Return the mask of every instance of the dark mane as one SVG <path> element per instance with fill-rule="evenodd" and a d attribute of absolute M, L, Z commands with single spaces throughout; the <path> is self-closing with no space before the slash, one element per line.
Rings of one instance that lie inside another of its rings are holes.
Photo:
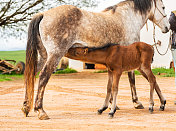
<path fill-rule="evenodd" d="M 88 49 L 88 53 L 89 52 L 97 50 L 105 50 L 109 48 L 111 46 L 115 46 L 116 44 L 116 46 L 120 44 L 110 43 L 108 43 L 107 45 L 100 47 L 83 47 L 84 49 L 87 48 Z"/>
<path fill-rule="evenodd" d="M 151 10 L 153 0 L 129 0 L 134 2 L 134 6 L 135 10 L 140 12 L 141 14 L 145 14 L 150 8 Z"/>
<path fill-rule="evenodd" d="M 139 11 L 141 14 L 145 14 L 150 8 L 151 10 L 152 2 L 155 0 L 126 0 L 124 1 L 123 1 L 116 5 L 108 7 L 104 10 L 104 12 L 112 10 L 112 13 L 115 13 L 117 7 L 122 5 L 129 1 L 132 1 L 134 4 L 134 9 L 135 11 Z"/>

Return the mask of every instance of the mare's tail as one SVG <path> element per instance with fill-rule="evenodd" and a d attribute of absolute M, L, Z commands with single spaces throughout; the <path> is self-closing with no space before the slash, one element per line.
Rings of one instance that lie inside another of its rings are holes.
<path fill-rule="evenodd" d="M 28 109 L 28 113 L 31 109 L 33 104 L 34 88 L 35 77 L 37 72 L 37 67 L 38 55 L 37 46 L 38 48 L 38 43 L 41 41 L 39 31 L 39 24 L 40 22 L 43 18 L 43 14 L 38 14 L 40 15 L 36 15 L 31 21 L 28 30 L 28 37 L 26 51 L 26 61 L 24 77 L 25 77 L 25 83 L 26 92 L 25 99 L 27 103 Z"/>

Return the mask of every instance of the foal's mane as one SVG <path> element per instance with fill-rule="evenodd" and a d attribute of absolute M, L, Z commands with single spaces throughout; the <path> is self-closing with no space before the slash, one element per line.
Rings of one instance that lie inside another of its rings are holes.
<path fill-rule="evenodd" d="M 155 0 L 154 0 L 127 0 L 123 1 L 119 3 L 116 5 L 108 7 L 103 11 L 105 12 L 111 10 L 112 10 L 112 13 L 115 13 L 116 9 L 118 6 L 122 6 L 130 1 L 132 1 L 134 4 L 134 9 L 135 11 L 139 11 L 141 14 L 145 14 L 147 11 L 151 9 L 152 3 L 154 1 L 155 3 Z"/>
<path fill-rule="evenodd" d="M 100 47 L 83 47 L 84 49 L 88 49 L 88 52 L 90 52 L 98 50 L 105 50 L 109 48 L 111 46 L 116 46 L 121 44 L 109 43 L 105 45 Z"/>

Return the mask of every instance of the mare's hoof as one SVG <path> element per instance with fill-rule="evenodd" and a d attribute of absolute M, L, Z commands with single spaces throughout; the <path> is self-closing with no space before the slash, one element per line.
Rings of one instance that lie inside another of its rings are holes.
<path fill-rule="evenodd" d="M 152 114 L 154 110 L 152 109 L 154 108 L 149 108 L 149 113 L 151 113 Z"/>
<path fill-rule="evenodd" d="M 108 117 L 109 115 L 109 119 L 112 119 L 114 117 L 114 113 L 109 113 Z"/>
<path fill-rule="evenodd" d="M 143 107 L 142 103 L 135 105 L 135 109 L 144 109 L 144 105 Z"/>
<path fill-rule="evenodd" d="M 22 109 L 21 109 L 25 116 L 26 117 L 27 117 L 29 113 L 29 109 L 26 107 L 22 107 Z"/>
<path fill-rule="evenodd" d="M 42 114 L 40 115 L 39 113 L 38 118 L 41 120 L 46 120 L 50 119 L 47 114 Z"/>

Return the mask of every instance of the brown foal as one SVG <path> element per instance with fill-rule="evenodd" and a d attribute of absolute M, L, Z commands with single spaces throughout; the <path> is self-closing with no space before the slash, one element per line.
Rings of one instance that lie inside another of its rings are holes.
<path fill-rule="evenodd" d="M 123 71 L 130 71 L 136 69 L 147 79 L 150 84 L 150 95 L 149 112 L 152 113 L 154 104 L 153 98 L 153 94 L 154 90 L 155 89 L 160 99 L 161 105 L 159 109 L 163 111 L 165 107 L 166 101 L 162 94 L 160 89 L 156 81 L 156 79 L 152 72 L 151 67 L 152 60 L 154 52 L 152 46 L 143 42 L 136 42 L 128 46 L 121 46 L 117 44 L 109 44 L 103 47 L 95 48 L 96 47 L 89 48 L 91 47 L 82 47 L 70 48 L 65 56 L 72 59 L 79 60 L 87 62 L 97 63 L 102 64 L 106 66 L 108 70 L 108 76 L 109 78 L 107 88 L 107 93 L 105 101 L 102 107 L 98 110 L 98 114 L 100 114 L 105 110 L 108 108 L 109 100 L 112 92 L 112 99 L 113 97 L 111 110 L 108 117 L 112 118 L 113 117 L 115 112 L 116 112 L 116 96 L 117 98 L 119 80 L 121 76 Z"/>

